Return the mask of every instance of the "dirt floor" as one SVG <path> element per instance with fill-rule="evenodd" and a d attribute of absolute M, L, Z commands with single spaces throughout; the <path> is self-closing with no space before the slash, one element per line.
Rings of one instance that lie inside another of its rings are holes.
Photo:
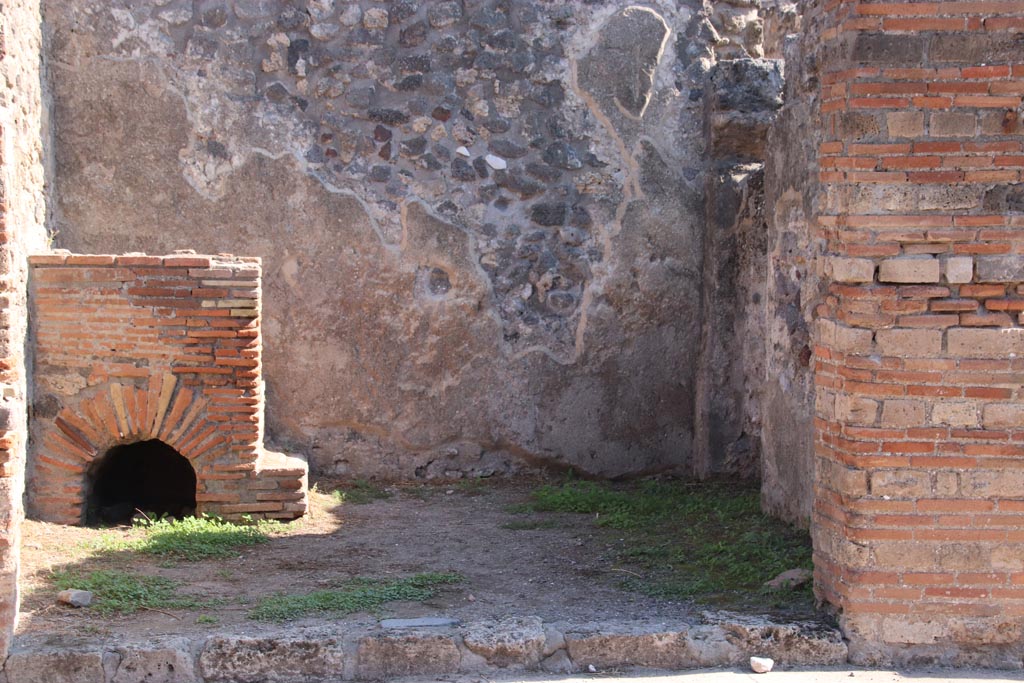
<path fill-rule="evenodd" d="M 396 578 L 422 572 L 457 572 L 466 579 L 458 585 L 445 587 L 427 603 L 389 603 L 374 614 L 357 614 L 329 621 L 372 626 L 379 618 L 441 616 L 467 621 L 515 615 L 536 615 L 547 621 L 578 624 L 610 620 L 670 620 L 676 622 L 698 618 L 693 605 L 653 598 L 618 588 L 631 570 L 614 562 L 624 532 L 596 526 L 587 516 L 543 512 L 544 529 L 509 529 L 502 526 L 524 520 L 508 508 L 526 501 L 541 481 L 505 481 L 452 485 L 390 487 L 389 497 L 364 504 L 344 503 L 317 491 L 311 492 L 311 514 L 288 525 L 268 543 L 240 550 L 237 558 L 177 563 L 142 555 L 100 554 L 90 548 L 102 534 L 128 534 L 126 529 L 103 530 L 27 521 L 22 548 L 22 606 L 18 634 L 32 639 L 73 635 L 86 639 L 141 639 L 157 635 L 194 634 L 200 629 L 252 633 L 281 627 L 250 620 L 246 613 L 262 597 L 281 592 L 296 593 L 326 588 L 353 577 Z M 51 569 L 63 566 L 86 571 L 99 568 L 125 569 L 180 581 L 183 592 L 218 601 L 219 605 L 191 611 L 143 611 L 127 616 L 102 616 L 89 609 L 76 609 L 55 604 L 56 591 L 47 579 Z M 324 618 L 307 618 L 291 623 L 304 626 L 325 623 Z M 319 491 L 331 491 L 333 482 L 319 482 Z"/>

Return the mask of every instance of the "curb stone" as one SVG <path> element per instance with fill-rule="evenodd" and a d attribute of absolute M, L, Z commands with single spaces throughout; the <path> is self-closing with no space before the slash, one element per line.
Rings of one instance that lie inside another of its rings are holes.
<path fill-rule="evenodd" d="M 837 665 L 847 662 L 847 647 L 838 630 L 815 622 L 780 622 L 724 612 L 704 612 L 701 624 L 646 622 L 606 622 L 574 625 L 544 622 L 531 616 L 453 625 L 397 629 L 295 628 L 256 635 L 226 634 L 168 638 L 144 643 L 109 642 L 63 648 L 16 642 L 3 670 L 9 682 L 45 680 L 49 683 L 326 683 L 357 680 L 382 680 L 406 676 L 490 672 L 502 669 L 558 673 L 633 668 L 680 670 L 741 665 L 753 655 L 772 657 L 781 667 Z"/>

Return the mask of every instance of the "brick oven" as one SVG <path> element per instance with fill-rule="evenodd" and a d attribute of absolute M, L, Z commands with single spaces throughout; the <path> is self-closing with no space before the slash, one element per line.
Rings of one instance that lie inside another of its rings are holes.
<path fill-rule="evenodd" d="M 68 524 L 112 522 L 130 518 L 135 509 L 172 514 L 209 513 L 232 519 L 243 517 L 291 519 L 305 513 L 308 475 L 304 459 L 263 449 L 264 386 L 261 371 L 261 260 L 224 255 L 80 255 L 60 252 L 30 257 L 30 328 L 35 342 L 30 373 L 34 392 L 31 403 L 27 511 L 32 518 Z"/>

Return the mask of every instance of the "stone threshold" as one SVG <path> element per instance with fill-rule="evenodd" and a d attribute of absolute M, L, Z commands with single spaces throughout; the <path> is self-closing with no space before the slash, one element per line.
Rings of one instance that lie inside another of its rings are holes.
<path fill-rule="evenodd" d="M 143 642 L 73 643 L 75 636 L 64 636 L 65 648 L 53 644 L 61 641 L 51 635 L 45 645 L 15 642 L 4 667 L 3 682 L 58 681 L 65 683 L 317 683 L 382 680 L 409 676 L 471 673 L 494 674 L 503 671 L 540 671 L 554 674 L 595 673 L 633 669 L 687 670 L 745 665 L 751 655 L 772 657 L 780 668 L 845 664 L 848 648 L 838 630 L 816 622 L 785 622 L 724 612 L 704 612 L 701 624 L 670 624 L 662 622 L 610 622 L 579 624 L 544 623 L 539 617 L 519 617 L 463 624 L 447 619 L 394 619 L 381 621 L 375 628 L 359 630 L 342 627 L 295 627 L 255 634 L 211 634 L 164 637 Z"/>

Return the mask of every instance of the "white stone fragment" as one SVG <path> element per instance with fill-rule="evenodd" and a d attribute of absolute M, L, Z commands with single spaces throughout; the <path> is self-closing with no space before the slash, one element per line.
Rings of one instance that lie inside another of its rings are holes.
<path fill-rule="evenodd" d="M 507 169 L 507 162 L 502 158 L 491 154 L 487 154 L 485 158 L 486 163 L 494 170 L 503 170 Z"/>
<path fill-rule="evenodd" d="M 90 605 L 94 595 L 89 591 L 74 589 L 68 589 L 59 592 L 57 598 L 60 603 L 66 604 L 75 607 L 86 607 Z"/>
<path fill-rule="evenodd" d="M 466 157 L 471 157 L 471 154 L 467 147 L 463 146 L 460 146 L 455 150 L 457 154 Z"/>
<path fill-rule="evenodd" d="M 771 671 L 774 665 L 774 660 L 767 657 L 762 657 L 752 656 L 750 659 L 750 664 L 751 670 L 755 673 L 767 673 Z"/>

